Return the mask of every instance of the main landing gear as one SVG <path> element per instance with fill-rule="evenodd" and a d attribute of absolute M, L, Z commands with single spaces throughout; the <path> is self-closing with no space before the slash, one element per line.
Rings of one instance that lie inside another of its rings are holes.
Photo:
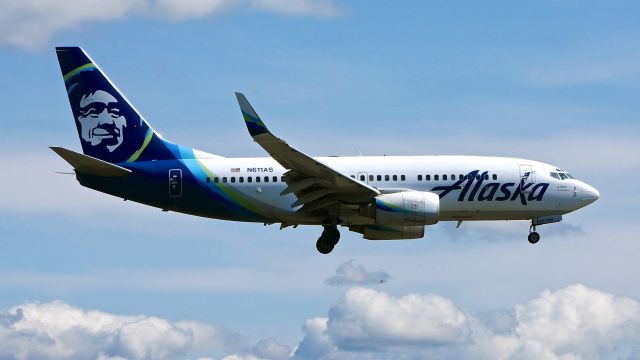
<path fill-rule="evenodd" d="M 316 247 L 319 252 L 323 254 L 327 254 L 331 252 L 339 241 L 340 237 L 340 233 L 336 225 L 323 225 L 324 229 L 319 239 L 317 240 Z"/>
<path fill-rule="evenodd" d="M 535 244 L 540 240 L 540 236 L 538 232 L 536 232 L 536 224 L 535 226 L 532 220 L 532 223 L 530 227 L 530 232 L 528 236 L 528 240 L 531 244 Z"/>

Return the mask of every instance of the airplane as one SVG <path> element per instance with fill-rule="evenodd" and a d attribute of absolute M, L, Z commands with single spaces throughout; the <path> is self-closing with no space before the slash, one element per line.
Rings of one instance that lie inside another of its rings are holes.
<path fill-rule="evenodd" d="M 530 220 L 528 240 L 532 245 L 539 241 L 538 226 L 562 221 L 562 216 L 593 203 L 601 196 L 596 189 L 557 166 L 527 159 L 479 156 L 366 156 L 312 157 L 292 146 L 272 133 L 242 93 L 235 93 L 242 115 L 251 138 L 268 153 L 268 157 L 230 158 L 212 154 L 172 143 L 157 133 L 81 47 L 57 47 L 56 51 L 82 148 L 82 154 L 60 147 L 50 147 L 74 168 L 76 178 L 82 186 L 125 199 L 170 211 L 217 219 L 280 225 L 281 229 L 291 226 L 312 225 L 322 226 L 323 230 L 316 242 L 316 249 L 323 254 L 331 253 L 340 238 L 340 226 L 371 240 L 398 240 L 423 238 L 426 227 L 444 221 L 457 221 L 457 228 L 465 221 Z"/>

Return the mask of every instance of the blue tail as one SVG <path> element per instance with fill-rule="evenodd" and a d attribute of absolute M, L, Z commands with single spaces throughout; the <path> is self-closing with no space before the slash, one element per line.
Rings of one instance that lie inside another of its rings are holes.
<path fill-rule="evenodd" d="M 56 51 L 82 147 L 84 154 L 112 163 L 118 163 L 153 160 L 176 159 L 180 154 L 177 146 L 161 138 L 135 109 L 106 76 L 92 59 L 80 47 L 57 47 Z"/>

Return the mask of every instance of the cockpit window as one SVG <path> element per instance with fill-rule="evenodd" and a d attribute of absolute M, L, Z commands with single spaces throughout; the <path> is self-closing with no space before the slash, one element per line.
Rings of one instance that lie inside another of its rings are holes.
<path fill-rule="evenodd" d="M 567 173 L 564 174 L 568 177 L 567 178 L 571 179 L 575 179 L 574 178 L 571 174 Z"/>
<path fill-rule="evenodd" d="M 560 180 L 560 175 L 559 177 L 558 173 L 554 172 L 551 172 L 550 175 L 553 178 Z"/>
<path fill-rule="evenodd" d="M 564 173 L 559 173 L 560 176 L 562 180 L 564 180 L 568 179 L 567 175 Z"/>

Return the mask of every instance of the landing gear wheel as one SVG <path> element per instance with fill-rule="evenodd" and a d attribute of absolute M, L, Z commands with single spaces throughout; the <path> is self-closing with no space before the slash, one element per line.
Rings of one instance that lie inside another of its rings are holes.
<path fill-rule="evenodd" d="M 340 232 L 334 224 L 325 226 L 322 234 L 316 243 L 316 248 L 319 252 L 323 254 L 327 254 L 331 252 L 339 241 L 340 237 Z"/>
<path fill-rule="evenodd" d="M 316 250 L 322 254 L 328 254 L 334 249 L 334 245 L 333 245 L 329 243 L 322 237 L 318 239 L 316 243 Z"/>
<path fill-rule="evenodd" d="M 528 241 L 532 244 L 536 244 L 540 239 L 540 234 L 534 231 L 528 235 Z"/>

